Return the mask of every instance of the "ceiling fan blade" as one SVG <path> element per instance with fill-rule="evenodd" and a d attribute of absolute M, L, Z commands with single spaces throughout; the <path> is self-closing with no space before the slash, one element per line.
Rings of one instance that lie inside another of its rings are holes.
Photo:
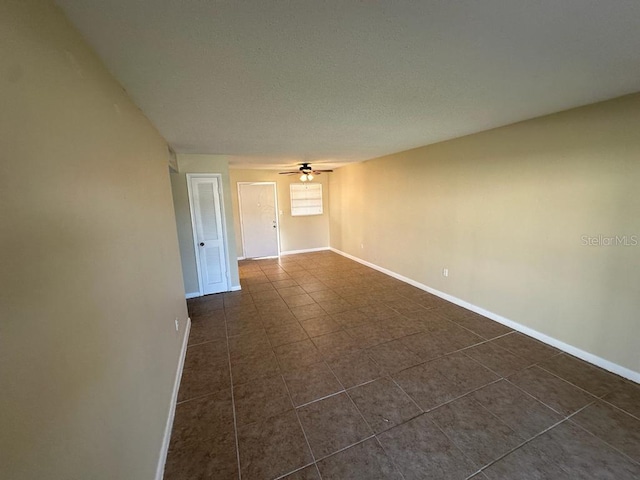
<path fill-rule="evenodd" d="M 328 173 L 333 172 L 333 170 L 313 170 L 313 173 Z"/>
<path fill-rule="evenodd" d="M 284 175 L 289 175 L 298 174 L 301 172 L 297 171 L 292 171 L 288 172 L 279 172 L 279 174 Z"/>

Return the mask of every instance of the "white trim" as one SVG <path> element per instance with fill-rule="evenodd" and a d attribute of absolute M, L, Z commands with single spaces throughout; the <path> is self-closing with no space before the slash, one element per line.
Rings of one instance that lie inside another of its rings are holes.
<path fill-rule="evenodd" d="M 235 285 L 237 286 L 232 286 L 230 290 L 231 291 L 239 291 L 241 290 L 241 286 L 239 285 Z"/>
<path fill-rule="evenodd" d="M 323 251 L 327 251 L 330 250 L 330 247 L 321 247 L 317 248 L 303 249 L 298 250 L 294 250 L 284 251 L 280 252 L 280 256 L 291 255 L 295 254 L 308 253 Z"/>
<path fill-rule="evenodd" d="M 179 360 L 174 381 L 173 391 L 171 398 L 169 412 L 167 420 L 159 458 L 156 470 L 155 480 L 162 480 L 164 475 L 164 470 L 168 452 L 172 430 L 175 414 L 176 406 L 181 379 L 186 355 L 191 324 L 191 320 L 188 316 L 185 328 Z"/>
<path fill-rule="evenodd" d="M 640 384 L 640 373 L 605 359 L 549 336 L 531 328 L 453 296 L 430 287 L 392 271 L 331 247 L 329 249 L 334 252 L 376 270 L 451 302 L 464 308 L 468 309 L 536 339 L 613 373 Z"/>
<path fill-rule="evenodd" d="M 227 288 L 231 284 L 230 271 L 229 249 L 228 242 L 223 186 L 222 178 L 222 174 L 212 173 L 187 173 L 186 178 L 189 204 L 192 227 L 193 244 L 196 261 L 196 265 L 199 288 L 199 297 L 204 295 L 200 258 L 198 245 L 196 223 L 194 208 L 193 195 L 191 184 L 191 180 L 195 178 L 216 178 L 218 187 L 222 232 L 224 254 L 226 270 L 225 275 Z"/>
<path fill-rule="evenodd" d="M 279 215 L 279 211 L 277 190 L 277 186 L 276 182 L 267 181 L 269 182 L 237 182 L 238 200 L 238 207 L 240 228 L 242 248 L 243 254 L 246 255 L 243 219 L 242 210 L 242 204 L 241 185 L 272 185 L 273 187 L 274 202 L 276 229 L 276 242 L 277 252 L 276 256 L 271 257 L 258 257 L 261 258 L 277 258 L 280 254 L 280 238 Z M 241 259 L 245 259 L 244 255 Z"/>
<path fill-rule="evenodd" d="M 243 260 L 245 260 L 245 257 L 243 256 L 241 257 L 237 257 L 237 259 L 238 261 Z"/>
<path fill-rule="evenodd" d="M 202 296 L 200 292 L 190 292 L 192 293 L 187 293 L 185 294 L 185 298 L 188 299 L 196 298 Z"/>

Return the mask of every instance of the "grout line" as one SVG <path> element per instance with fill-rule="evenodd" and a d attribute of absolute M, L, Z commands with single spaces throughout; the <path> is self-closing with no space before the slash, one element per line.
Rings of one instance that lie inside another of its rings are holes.
<path fill-rule="evenodd" d="M 551 410 L 555 413 L 563 417 L 567 417 L 565 414 L 552 407 L 534 395 L 510 380 L 509 378 L 502 378 L 507 382 L 522 392 L 529 397 L 540 403 Z M 530 366 L 526 368 L 531 368 Z M 592 403 L 594 402 L 590 402 L 590 404 Z M 531 365 L 534 366 L 536 365 Z"/>
<path fill-rule="evenodd" d="M 381 448 L 398 473 L 399 473 L 402 479 L 406 479 L 405 475 L 397 464 L 395 460 L 384 447 L 380 441 L 377 435 L 374 436 L 374 437 L 377 443 Z"/>
<path fill-rule="evenodd" d="M 483 472 L 483 471 L 507 456 L 543 435 L 553 429 L 571 419 L 575 415 L 590 406 L 593 402 L 591 402 L 570 415 L 563 418 L 537 434 L 497 458 L 481 468 L 478 472 Z M 554 462 L 554 465 L 557 465 L 560 469 L 564 470 L 560 464 Z"/>
<path fill-rule="evenodd" d="M 624 413 L 639 421 L 640 421 L 640 417 L 638 417 L 624 409 L 615 405 L 607 400 L 603 398 L 605 396 L 613 392 L 609 392 L 602 397 L 598 397 L 599 401 L 603 402 L 619 411 Z"/>
<path fill-rule="evenodd" d="M 622 455 L 633 463 L 639 465 L 640 465 L 640 461 L 633 458 L 618 448 L 608 442 L 589 430 L 585 427 L 575 421 L 571 421 L 572 424 L 579 428 L 611 448 Z M 586 408 L 586 407 L 575 413 L 579 413 Z M 595 402 L 593 402 L 587 406 L 592 406 Z"/>
<path fill-rule="evenodd" d="M 634 419 L 638 419 L 636 416 L 617 406 L 604 399 L 604 397 L 613 391 L 616 389 L 614 389 L 604 394 L 599 397 L 578 386 L 556 374 L 539 365 L 541 362 L 531 364 L 526 368 L 530 368 L 535 365 L 544 371 L 571 385 L 588 394 L 589 396 L 595 399 L 572 414 L 567 416 L 551 407 L 542 401 L 512 382 L 508 378 L 504 377 L 483 364 L 483 363 L 468 355 L 465 351 L 477 346 L 481 345 L 518 332 L 514 330 L 498 336 L 489 339 L 485 339 L 480 335 L 483 340 L 479 342 L 428 360 L 423 361 L 416 365 L 411 366 L 393 373 L 396 374 L 419 365 L 424 365 L 442 358 L 449 355 L 460 352 L 461 353 L 475 362 L 498 376 L 496 380 L 481 386 L 440 405 L 431 409 L 426 411 L 421 408 L 410 395 L 408 395 L 389 373 L 387 375 L 401 391 L 407 395 L 415 405 L 419 408 L 421 412 L 430 412 L 445 405 L 455 401 L 476 391 L 497 382 L 504 380 L 524 394 L 540 404 L 561 415 L 562 419 L 536 435 L 529 439 L 495 460 L 478 470 L 475 474 L 479 473 L 506 456 L 554 428 L 570 419 L 585 409 L 592 405 L 597 401 L 600 401 L 607 405 L 611 406 L 617 410 L 629 415 Z M 329 289 L 334 291 L 340 287 L 341 282 L 337 280 L 335 281 L 330 281 L 328 284 L 319 279 L 323 276 L 333 272 L 340 272 L 345 274 L 350 270 L 342 267 L 348 264 L 345 262 L 335 262 L 330 254 L 326 252 L 322 252 L 322 254 L 303 254 L 306 262 L 308 262 L 303 266 L 302 264 L 298 264 L 307 275 L 306 277 L 302 275 L 290 278 L 297 282 L 299 278 L 308 278 L 310 277 L 327 286 Z M 335 393 L 307 403 L 294 408 L 300 425 L 303 431 L 307 445 L 314 459 L 314 464 L 319 475 L 320 475 L 317 463 L 319 460 L 316 460 L 307 438 L 306 433 L 303 428 L 298 414 L 297 409 L 313 403 L 345 392 L 355 406 L 355 404 L 348 392 L 362 385 L 374 382 L 380 378 L 379 376 L 378 378 L 353 386 L 348 389 L 347 390 L 338 378 L 338 382 L 342 385 L 343 390 Z M 375 271 L 369 267 L 364 267 L 349 275 L 344 275 L 340 280 L 349 279 L 357 279 L 356 286 L 364 284 L 368 282 L 372 282 L 377 286 L 378 277 L 374 278 L 370 275 L 368 275 L 370 270 Z M 443 317 L 441 306 L 430 307 L 417 303 L 411 298 L 404 295 L 398 294 L 400 297 L 405 298 L 409 301 L 415 303 L 421 307 L 421 310 L 416 311 L 432 312 L 448 321 L 449 322 L 470 332 L 478 336 L 476 332 L 446 317 Z M 261 274 L 267 275 L 262 268 L 263 267 L 273 268 L 276 265 L 281 265 L 279 258 L 267 261 L 256 261 L 256 264 Z M 321 460 L 328 457 L 336 454 L 371 438 L 371 436 L 362 440 L 320 459 Z M 388 306 L 384 300 L 381 303 L 392 309 L 402 317 L 413 321 L 414 319 L 408 317 L 402 314 L 392 307 Z M 618 452 L 622 453 L 617 449 L 587 430 L 589 434 L 604 442 L 604 443 Z M 382 342 L 380 345 L 406 337 L 409 335 L 402 335 L 404 336 L 392 339 L 386 342 Z M 285 384 L 291 403 L 293 403 L 286 381 Z M 519 357 L 518 353 L 517 353 L 505 348 L 506 351 Z M 554 355 L 548 358 L 552 358 L 563 354 L 561 350 Z M 361 351 L 368 355 L 368 351 L 373 347 L 369 347 Z M 298 471 L 311 465 L 310 464 L 294 471 Z M 501 421 L 496 415 L 489 411 L 489 413 Z M 337 379 L 337 377 L 329 365 L 327 365 Z M 480 404 L 484 409 L 488 411 L 484 405 Z M 585 431 L 585 429 L 579 425 L 577 426 Z M 374 434 L 374 436 L 380 445 L 380 442 Z M 447 303 L 452 303 L 446 300 L 442 300 Z M 388 275 L 382 274 L 380 278 Z M 234 420 L 235 418 L 235 405 L 234 407 Z M 315 300 L 315 305 L 320 304 Z M 342 330 L 347 330 L 342 326 L 341 324 Z M 430 333 L 423 330 L 422 333 Z M 272 282 L 277 280 L 268 279 Z M 300 320 L 296 319 L 300 325 Z M 356 406 L 357 411 L 362 415 L 359 411 Z M 356 309 L 361 307 L 353 307 Z M 625 458 L 629 458 L 624 454 Z M 601 368 L 596 366 L 599 370 Z M 291 312 L 290 308 L 287 309 Z M 367 424 L 369 423 L 364 419 Z M 413 420 L 413 418 L 407 421 Z M 417 334 L 421 332 L 416 332 Z M 271 343 L 270 338 L 269 341 Z"/>
<path fill-rule="evenodd" d="M 273 480 L 279 480 L 283 479 L 288 476 L 294 474 L 303 470 L 313 465 L 317 467 L 315 463 L 316 462 L 310 462 L 310 463 L 291 471 L 279 476 L 274 478 Z"/>
<path fill-rule="evenodd" d="M 569 384 L 595 398 L 599 399 L 602 398 L 594 394 L 583 388 L 554 372 L 549 370 L 541 365 L 539 364 L 543 362 L 539 362 L 533 366 L 535 366 L 550 374 L 559 379 Z M 601 396 L 607 395 L 610 391 Z M 560 353 L 560 355 L 565 355 L 564 353 Z M 548 359 L 543 361 L 544 362 L 550 359 Z"/>
<path fill-rule="evenodd" d="M 346 391 L 343 387 L 343 389 L 327 395 L 322 397 L 317 398 L 313 400 L 300 405 L 293 407 L 296 409 L 302 408 L 317 402 L 336 396 L 342 393 L 346 393 Z"/>
<path fill-rule="evenodd" d="M 305 430 L 300 419 L 298 411 L 294 403 L 288 386 L 285 380 L 283 375 L 280 376 L 284 384 L 288 394 L 290 402 L 293 407 L 293 412 L 294 410 L 300 428 L 303 434 L 308 449 L 310 453 L 319 475 L 320 475 L 319 470 L 317 467 L 317 461 L 314 453 L 311 447 Z"/>
<path fill-rule="evenodd" d="M 350 448 L 363 443 L 370 439 L 375 438 L 375 434 L 371 434 L 365 438 L 353 443 L 327 455 L 316 460 L 316 464 L 319 462 L 324 460 L 335 455 L 344 451 Z"/>
<path fill-rule="evenodd" d="M 398 383 L 390 374 L 389 377 L 394 384 L 407 396 L 420 411 L 422 413 L 426 412 L 422 408 Z"/>
<path fill-rule="evenodd" d="M 230 380 L 230 384 L 232 407 L 235 438 L 236 453 L 238 470 L 238 479 L 241 480 L 242 476 L 240 454 L 239 446 L 238 431 L 236 410 L 234 394 L 234 389 L 233 376 L 231 366 L 231 355 L 229 341 L 228 329 L 227 322 L 225 316 L 225 328 L 227 348 L 227 356 Z"/>

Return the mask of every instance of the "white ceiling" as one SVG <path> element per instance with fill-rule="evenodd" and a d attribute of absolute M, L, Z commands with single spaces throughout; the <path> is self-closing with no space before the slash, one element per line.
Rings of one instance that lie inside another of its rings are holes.
<path fill-rule="evenodd" d="M 367 159 L 622 95 L 640 90 L 640 0 L 444 0 L 402 1 L 306 0 L 288 1 L 266 0 L 220 1 L 192 0 L 56 0 L 135 101 L 178 153 L 205 153 L 238 155 L 231 163 L 278 167 L 305 159 L 330 164 Z"/>

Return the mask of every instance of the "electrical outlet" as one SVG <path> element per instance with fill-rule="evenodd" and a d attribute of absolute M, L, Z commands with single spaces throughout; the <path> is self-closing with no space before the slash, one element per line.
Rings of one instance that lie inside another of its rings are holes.
<path fill-rule="evenodd" d="M 449 273 L 448 268 L 443 268 L 442 274 L 444 277 L 448 277 Z"/>
<path fill-rule="evenodd" d="M 179 319 L 177 318 L 175 318 L 175 327 L 177 333 L 179 330 Z"/>

